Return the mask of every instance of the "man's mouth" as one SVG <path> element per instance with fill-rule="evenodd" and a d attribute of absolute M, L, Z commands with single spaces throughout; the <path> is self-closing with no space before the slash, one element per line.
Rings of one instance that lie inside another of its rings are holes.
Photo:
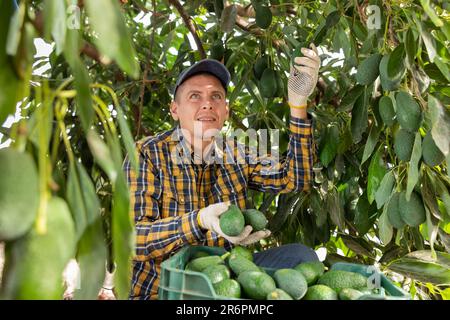
<path fill-rule="evenodd" d="M 197 121 L 206 122 L 215 122 L 216 120 L 216 118 L 211 116 L 200 116 L 202 117 L 198 117 L 197 120 Z"/>

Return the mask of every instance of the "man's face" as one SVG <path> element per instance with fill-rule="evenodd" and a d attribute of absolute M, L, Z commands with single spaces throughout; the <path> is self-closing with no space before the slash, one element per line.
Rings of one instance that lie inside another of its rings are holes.
<path fill-rule="evenodd" d="M 177 91 L 176 98 L 171 104 L 171 113 L 173 118 L 180 121 L 181 128 L 188 131 L 192 138 L 207 138 L 213 135 L 222 129 L 224 122 L 228 117 L 229 111 L 225 96 L 225 91 L 220 81 L 214 76 L 207 74 L 200 74 L 191 77 L 180 86 Z"/>

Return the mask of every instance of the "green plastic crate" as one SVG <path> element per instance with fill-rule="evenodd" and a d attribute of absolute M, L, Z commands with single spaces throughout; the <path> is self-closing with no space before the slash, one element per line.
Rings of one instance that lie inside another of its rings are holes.
<path fill-rule="evenodd" d="M 184 268 L 193 255 L 200 251 L 206 252 L 211 255 L 222 255 L 227 252 L 224 248 L 218 247 L 196 246 L 186 246 L 161 264 L 161 273 L 158 296 L 160 300 L 241 300 L 237 299 L 216 295 L 211 282 L 203 273 L 186 270 Z M 396 286 L 386 277 L 379 272 L 381 288 L 381 294 L 364 295 L 359 299 L 364 300 L 406 300 L 410 299 L 410 295 L 400 288 Z M 368 266 L 364 265 L 347 263 L 336 263 L 330 268 L 333 270 L 342 270 L 356 272 L 368 277 L 372 275 Z M 273 275 L 276 269 L 263 268 L 269 275 Z"/>
<path fill-rule="evenodd" d="M 211 282 L 204 274 L 188 270 L 184 270 L 185 265 L 196 252 L 202 251 L 214 255 L 222 255 L 227 252 L 224 248 L 218 247 L 194 246 L 188 246 L 183 248 L 178 252 L 161 264 L 161 274 L 158 295 L 160 300 L 219 300 L 228 299 L 232 300 L 234 298 L 223 297 L 216 295 Z"/>
<path fill-rule="evenodd" d="M 331 270 L 340 270 L 353 272 L 358 273 L 365 276 L 369 278 L 378 277 L 381 286 L 380 290 L 380 294 L 366 294 L 360 297 L 359 300 L 411 300 L 411 295 L 399 287 L 393 284 L 385 275 L 380 272 L 376 272 L 372 266 L 358 264 L 339 262 L 331 265 Z"/>

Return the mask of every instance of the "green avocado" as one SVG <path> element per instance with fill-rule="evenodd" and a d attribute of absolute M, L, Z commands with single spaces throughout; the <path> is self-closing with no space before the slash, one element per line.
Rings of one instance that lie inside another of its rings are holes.
<path fill-rule="evenodd" d="M 336 292 L 331 288 L 325 285 L 317 284 L 319 285 L 314 285 L 308 288 L 308 290 L 306 294 L 303 299 L 306 300 L 338 300 L 338 296 Z"/>
<path fill-rule="evenodd" d="M 294 269 L 301 272 L 307 282 L 308 286 L 315 284 L 319 277 L 323 275 L 325 270 L 325 267 L 323 263 L 319 261 L 307 261 L 309 262 L 305 262 L 301 263 L 294 267 Z"/>
<path fill-rule="evenodd" d="M 296 300 L 300 300 L 306 294 L 308 285 L 306 280 L 301 272 L 294 269 L 284 268 L 286 269 L 278 269 L 274 274 L 274 278 L 278 287 L 288 293 L 292 298 Z"/>
<path fill-rule="evenodd" d="M 366 287 L 367 283 L 367 278 L 361 274 L 353 272 L 340 270 L 330 270 L 322 275 L 319 279 L 317 283 L 320 284 L 325 285 L 336 291 L 338 293 L 345 288 L 349 288 L 358 289 Z"/>
<path fill-rule="evenodd" d="M 420 196 L 416 192 L 412 192 L 409 201 L 407 201 L 406 196 L 406 191 L 402 191 L 399 197 L 399 209 L 402 220 L 408 225 L 412 227 L 416 227 L 425 222 L 426 221 L 426 217 L 424 205 Z"/>
<path fill-rule="evenodd" d="M 263 230 L 267 227 L 268 221 L 264 214 L 262 212 L 255 209 L 248 209 L 243 211 L 245 222 L 246 225 L 250 225 L 253 227 L 253 231 L 258 231 Z"/>
<path fill-rule="evenodd" d="M 223 233 L 229 236 L 236 236 L 242 233 L 244 229 L 245 225 L 245 220 L 243 215 L 240 209 L 236 205 L 232 204 L 220 217 L 219 221 L 220 227 Z"/>
<path fill-rule="evenodd" d="M 368 85 L 374 82 L 377 77 L 378 77 L 379 73 L 379 67 L 381 56 L 379 53 L 375 53 L 362 61 L 357 69 L 356 78 L 357 82 L 362 85 Z"/>
<path fill-rule="evenodd" d="M 262 272 L 258 271 L 245 271 L 238 276 L 238 281 L 242 287 L 244 292 L 249 298 L 261 300 L 266 299 L 267 295 L 272 292 L 276 289 L 276 285 L 274 279 L 268 275 Z"/>
<path fill-rule="evenodd" d="M 413 134 L 404 129 L 399 129 L 395 135 L 394 140 L 394 150 L 398 158 L 403 161 L 408 161 L 410 160 L 413 147 L 415 138 Z"/>
<path fill-rule="evenodd" d="M 431 134 L 430 130 L 426 135 L 423 140 L 422 149 L 422 155 L 425 163 L 430 166 L 433 167 L 439 165 L 445 158 L 444 154 L 441 151 L 436 145 Z"/>
<path fill-rule="evenodd" d="M 402 128 L 409 131 L 413 133 L 417 132 L 421 124 L 422 119 L 422 115 L 421 108 L 412 96 L 408 93 L 404 91 L 401 91 L 396 94 L 396 104 L 397 108 L 396 112 L 397 116 L 397 120 Z"/>

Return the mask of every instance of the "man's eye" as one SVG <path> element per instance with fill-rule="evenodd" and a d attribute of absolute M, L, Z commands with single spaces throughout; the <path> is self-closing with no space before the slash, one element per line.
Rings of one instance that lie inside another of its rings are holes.
<path fill-rule="evenodd" d="M 196 99 L 200 97 L 200 95 L 196 93 L 195 93 L 191 95 L 191 99 L 192 98 Z"/>
<path fill-rule="evenodd" d="M 215 94 L 214 93 L 213 98 L 216 99 L 220 100 L 222 98 L 220 94 Z"/>

